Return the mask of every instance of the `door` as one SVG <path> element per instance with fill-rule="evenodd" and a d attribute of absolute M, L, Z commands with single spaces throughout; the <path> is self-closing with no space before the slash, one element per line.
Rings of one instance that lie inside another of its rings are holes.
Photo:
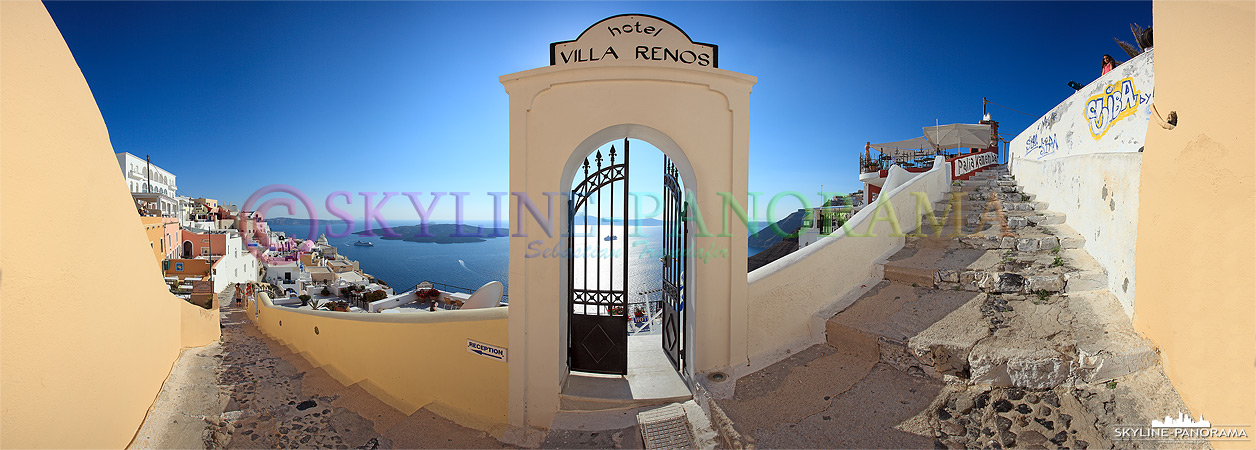
<path fill-rule="evenodd" d="M 617 164 L 617 152 L 613 144 L 609 151 L 609 164 L 604 167 L 601 150 L 596 153 L 592 168 L 587 157 L 583 165 L 583 178 L 573 190 L 570 198 L 568 232 L 569 327 L 568 356 L 571 369 L 577 371 L 622 375 L 627 373 L 628 299 L 628 235 L 628 141 L 624 138 L 622 160 Z M 602 257 L 619 253 L 623 263 L 621 268 L 614 267 L 614 257 Z M 609 220 L 617 210 L 621 211 L 621 221 Z"/>
<path fill-rule="evenodd" d="M 662 332 L 661 341 L 664 352 L 675 369 L 679 371 L 683 368 L 683 354 L 684 306 L 685 294 L 684 283 L 686 255 L 686 241 L 685 198 L 678 171 L 670 159 L 664 156 L 663 197 L 663 225 L 662 318 Z"/>

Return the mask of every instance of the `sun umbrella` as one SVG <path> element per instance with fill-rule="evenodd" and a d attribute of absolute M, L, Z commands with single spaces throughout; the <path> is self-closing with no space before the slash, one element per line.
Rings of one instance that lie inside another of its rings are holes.
<path fill-rule="evenodd" d="M 990 125 L 984 124 L 948 124 L 950 125 L 930 126 L 922 127 L 926 138 L 935 146 L 940 149 L 973 148 L 983 149 L 991 146 L 991 137 L 992 131 Z"/>

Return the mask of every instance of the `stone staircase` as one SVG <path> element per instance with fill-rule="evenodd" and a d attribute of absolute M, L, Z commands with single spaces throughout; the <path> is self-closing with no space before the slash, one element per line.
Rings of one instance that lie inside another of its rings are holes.
<path fill-rule="evenodd" d="M 1107 288 L 1107 273 L 1084 249 L 1085 239 L 1066 224 L 1066 215 L 1048 210 L 1049 205 L 1022 191 L 1004 167 L 996 166 L 965 180 L 953 182 L 951 197 L 934 205 L 933 214 L 924 214 L 915 233 L 909 233 L 905 247 L 883 265 L 884 280 L 850 306 L 826 321 L 827 343 L 841 350 L 878 352 L 881 362 L 908 373 L 941 378 L 948 374 L 978 385 L 1040 389 L 1105 382 L 1155 365 L 1158 357 L 1153 347 L 1133 330 L 1126 315 Z"/>
<path fill-rule="evenodd" d="M 957 449 L 1028 448 L 1169 448 L 1161 442 L 1117 436 L 1113 427 L 1143 424 L 1167 414 L 1188 410 L 1159 366 L 1156 350 L 1135 332 L 1118 300 L 1107 289 L 1107 274 L 1084 249 L 1086 241 L 1066 224 L 1067 218 L 1020 189 L 1004 168 L 996 166 L 952 186 L 952 198 L 934 205 L 935 223 L 924 213 L 925 226 L 881 266 L 884 279 L 849 306 L 826 321 L 827 340 L 736 379 L 734 388 L 713 399 L 747 448 L 934 448 Z M 1171 448 L 1208 448 L 1207 442 L 1174 442 Z M 900 217 L 904 229 L 911 227 L 910 218 Z"/>

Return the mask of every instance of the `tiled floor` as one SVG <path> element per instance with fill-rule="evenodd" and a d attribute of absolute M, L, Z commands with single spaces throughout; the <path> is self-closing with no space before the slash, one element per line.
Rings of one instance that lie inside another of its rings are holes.
<path fill-rule="evenodd" d="M 692 395 L 684 381 L 672 366 L 661 348 L 661 334 L 637 335 L 628 337 L 628 372 L 627 376 L 593 374 L 577 372 L 572 372 L 563 391 L 564 395 L 592 398 L 627 400 L 666 399 L 683 399 Z"/>

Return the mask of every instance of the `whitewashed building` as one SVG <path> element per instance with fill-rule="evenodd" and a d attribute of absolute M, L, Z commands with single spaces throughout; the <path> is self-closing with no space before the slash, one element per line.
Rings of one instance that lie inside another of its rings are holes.
<path fill-rule="evenodd" d="M 232 283 L 242 283 L 258 281 L 261 275 L 260 263 L 258 259 L 245 248 L 243 241 L 238 233 L 228 233 L 225 252 L 213 266 L 212 272 L 214 292 L 220 292 Z"/>
<path fill-rule="evenodd" d="M 146 201 L 153 205 L 151 213 L 169 217 L 180 217 L 180 206 L 177 197 L 176 175 L 142 158 L 126 152 L 115 153 L 115 155 L 134 199 Z"/>

